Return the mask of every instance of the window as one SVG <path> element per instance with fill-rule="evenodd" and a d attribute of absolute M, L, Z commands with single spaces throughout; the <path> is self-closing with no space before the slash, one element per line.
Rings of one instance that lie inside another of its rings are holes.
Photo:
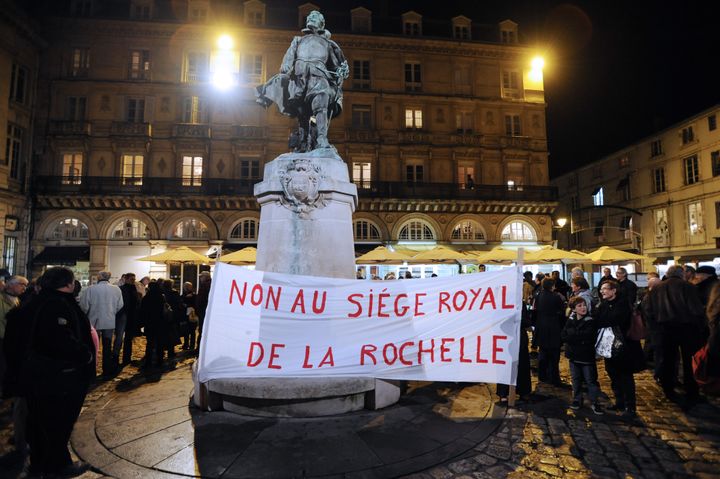
<path fill-rule="evenodd" d="M 240 169 L 239 175 L 241 179 L 253 180 L 260 179 L 260 159 L 242 159 L 242 157 L 239 161 Z"/>
<path fill-rule="evenodd" d="M 406 108 L 405 113 L 405 127 L 409 129 L 422 129 L 423 127 L 422 110 L 418 109 Z"/>
<path fill-rule="evenodd" d="M 720 176 L 720 151 L 714 151 L 710 153 L 712 154 L 711 155 L 712 175 L 713 177 Z"/>
<path fill-rule="evenodd" d="M 472 94 L 471 73 L 471 68 L 466 65 L 457 65 L 454 69 L 454 83 L 456 92 L 460 94 Z"/>
<path fill-rule="evenodd" d="M 474 167 L 470 165 L 465 165 L 459 164 L 457 172 L 457 180 L 459 184 L 461 189 L 475 189 L 475 180 Z"/>
<path fill-rule="evenodd" d="M 422 164 L 407 164 L 406 167 L 406 183 L 420 183 L 424 182 L 424 168 Z"/>
<path fill-rule="evenodd" d="M 231 230 L 229 238 L 231 240 L 251 240 L 256 241 L 258 237 L 258 221 L 254 218 L 244 218 L 239 221 Z"/>
<path fill-rule="evenodd" d="M 145 109 L 145 100 L 141 98 L 127 98 L 127 114 L 126 121 L 133 123 L 141 123 L 144 121 Z"/>
<path fill-rule="evenodd" d="M 506 136 L 520 136 L 522 135 L 520 115 L 505 115 L 505 126 Z"/>
<path fill-rule="evenodd" d="M 624 201 L 630 201 L 630 179 L 628 175 L 619 181 L 616 190 L 621 192 L 623 202 Z"/>
<path fill-rule="evenodd" d="M 665 246 L 669 245 L 669 227 L 667 215 L 667 211 L 664 207 L 663 209 L 654 210 L 655 246 Z"/>
<path fill-rule="evenodd" d="M 519 73 L 516 71 L 503 71 L 503 88 L 506 89 L 515 90 L 519 89 Z"/>
<path fill-rule="evenodd" d="M 619 168 L 625 168 L 629 166 L 630 162 L 629 158 L 628 156 L 624 156 L 620 158 L 619 157 L 618 164 Z"/>
<path fill-rule="evenodd" d="M 87 225 L 75 218 L 67 218 L 58 222 L 52 232 L 51 239 L 62 240 L 67 240 L 88 239 L 88 230 Z"/>
<path fill-rule="evenodd" d="M 111 235 L 111 239 L 123 239 L 127 240 L 132 239 L 146 239 L 150 238 L 150 231 L 148 226 L 141 220 L 128 218 L 117 223 L 113 229 Z"/>
<path fill-rule="evenodd" d="M 419 63 L 405 63 L 405 91 L 420 91 L 422 87 L 421 64 Z"/>
<path fill-rule="evenodd" d="M 128 186 L 137 186 L 142 185 L 144 155 L 123 155 L 121 159 L 121 172 L 122 184 Z"/>
<path fill-rule="evenodd" d="M 712 115 L 708 116 L 708 131 L 712 131 L 716 130 L 717 126 L 717 122 L 716 115 Z"/>
<path fill-rule="evenodd" d="M 2 257 L 3 263 L 5 267 L 10 275 L 14 275 L 15 273 L 16 258 L 17 244 L 17 238 L 12 236 L 6 235 L 4 238 L 3 253 Z"/>
<path fill-rule="evenodd" d="M 715 202 L 716 223 L 716 229 L 720 229 L 720 202 Z"/>
<path fill-rule="evenodd" d="M 659 156 L 663 154 L 662 142 L 663 141 L 659 139 L 651 142 L 651 157 L 655 157 Z"/>
<path fill-rule="evenodd" d="M 465 26 L 455 26 L 453 31 L 454 35 L 454 38 L 462 40 L 468 40 L 470 37 L 470 32 L 469 27 Z"/>
<path fill-rule="evenodd" d="M 693 128 L 694 127 L 691 126 L 684 128 L 682 130 L 682 142 L 683 144 L 687 144 L 695 140 L 694 135 Z"/>
<path fill-rule="evenodd" d="M 138 20 L 147 20 L 151 19 L 152 15 L 152 2 L 146 2 L 139 0 L 134 0 L 131 4 L 131 8 L 130 13 L 131 18 Z"/>
<path fill-rule="evenodd" d="M 259 83 L 262 81 L 263 69 L 263 56 L 259 54 L 247 54 L 243 56 L 243 83 Z"/>
<path fill-rule="evenodd" d="M 185 66 L 183 80 L 184 82 L 193 83 L 204 82 L 208 81 L 208 55 L 204 52 L 187 52 L 185 60 Z"/>
<path fill-rule="evenodd" d="M 666 191 L 665 176 L 665 172 L 664 167 L 660 167 L 654 169 L 652 173 L 653 183 L 653 193 L 660 193 Z"/>
<path fill-rule="evenodd" d="M 188 17 L 190 21 L 202 23 L 206 22 L 208 18 L 208 9 L 206 5 L 200 4 L 195 4 L 190 1 L 189 8 Z"/>
<path fill-rule="evenodd" d="M 603 187 L 599 187 L 594 190 L 592 194 L 593 200 L 593 205 L 596 206 L 603 206 L 604 204 L 604 189 Z"/>
<path fill-rule="evenodd" d="M 594 236 L 599 237 L 605 236 L 604 235 L 604 220 L 600 219 L 595 221 L 594 234 Z"/>
<path fill-rule="evenodd" d="M 412 220 L 402 226 L 399 231 L 398 240 L 401 241 L 431 241 L 436 239 L 435 234 L 431 226 L 423 220 Z"/>
<path fill-rule="evenodd" d="M 259 26 L 263 26 L 265 23 L 265 5 L 260 2 L 245 2 L 244 9 L 244 20 L 246 25 Z"/>
<path fill-rule="evenodd" d="M 371 222 L 367 220 L 356 220 L 353 225 L 354 231 L 355 241 L 380 241 L 381 237 L 377 226 Z"/>
<path fill-rule="evenodd" d="M 501 241 L 535 241 L 537 237 L 533 228 L 527 223 L 520 221 L 513 221 L 504 227 L 501 233 Z"/>
<path fill-rule="evenodd" d="M 69 97 L 67 102 L 66 119 L 72 121 L 84 121 L 86 114 L 86 106 L 87 102 L 85 97 Z"/>
<path fill-rule="evenodd" d="M 472 133 L 473 129 L 473 112 L 456 112 L 456 129 L 457 133 L 463 134 L 463 133 L 467 134 Z"/>
<path fill-rule="evenodd" d="M 688 204 L 687 209 L 688 220 L 688 224 L 691 236 L 700 235 L 704 233 L 704 223 L 703 218 L 702 203 L 698 201 Z"/>
<path fill-rule="evenodd" d="M 202 182 L 203 162 L 203 156 L 183 156 L 182 173 L 182 186 L 201 186 Z"/>
<path fill-rule="evenodd" d="M 699 164 L 697 154 L 692 156 L 684 159 L 684 176 L 686 185 L 691 185 L 699 181 Z"/>
<path fill-rule="evenodd" d="M 207 226 L 202 222 L 196 219 L 186 219 L 176 224 L 172 232 L 172 237 L 182 239 L 207 239 L 209 236 Z"/>
<path fill-rule="evenodd" d="M 77 185 L 81 184 L 82 178 L 82 171 L 83 155 L 80 153 L 69 153 L 63 155 L 62 180 L 62 184 L 68 184 Z"/>
<path fill-rule="evenodd" d="M 405 21 L 403 28 L 403 34 L 410 36 L 417 36 L 421 34 L 421 28 L 420 22 L 414 21 Z"/>
<path fill-rule="evenodd" d="M 15 125 L 8 124 L 7 129 L 6 150 L 5 155 L 6 161 L 9 167 L 9 174 L 12 179 L 19 179 L 19 174 L 22 157 L 22 143 L 24 130 Z"/>
<path fill-rule="evenodd" d="M 27 69 L 17 64 L 13 63 L 11 69 L 10 94 L 9 99 L 18 103 L 25 103 L 27 99 L 26 95 L 27 95 L 29 76 Z"/>
<path fill-rule="evenodd" d="M 501 33 L 501 42 L 507 44 L 513 44 L 517 42 L 515 31 L 507 30 L 502 30 Z"/>
<path fill-rule="evenodd" d="M 76 77 L 86 77 L 88 74 L 90 63 L 90 52 L 89 48 L 74 48 L 72 52 L 71 67 L 71 76 Z"/>
<path fill-rule="evenodd" d="M 574 195 L 570 197 L 570 201 L 571 211 L 574 211 L 579 209 L 579 199 L 577 195 Z"/>
<path fill-rule="evenodd" d="M 358 188 L 369 189 L 371 186 L 371 162 L 352 162 L 352 181 L 356 184 Z"/>
<path fill-rule="evenodd" d="M 485 241 L 485 234 L 483 228 L 478 222 L 471 220 L 467 220 L 459 223 L 454 227 L 451 236 L 451 240 L 478 241 Z"/>
<path fill-rule="evenodd" d="M 370 77 L 370 61 L 366 60 L 353 60 L 353 88 L 358 89 L 370 89 L 371 84 Z"/>
<path fill-rule="evenodd" d="M 371 109 L 370 105 L 352 105 L 352 124 L 353 128 L 366 129 L 371 128 Z"/>
<path fill-rule="evenodd" d="M 150 79 L 150 54 L 149 50 L 133 50 L 130 52 L 129 69 L 129 79 L 140 79 L 145 80 Z"/>
<path fill-rule="evenodd" d="M 202 98 L 195 96 L 184 98 L 183 111 L 183 122 L 186 123 L 197 124 L 204 123 L 206 118 L 205 111 L 205 102 Z"/>

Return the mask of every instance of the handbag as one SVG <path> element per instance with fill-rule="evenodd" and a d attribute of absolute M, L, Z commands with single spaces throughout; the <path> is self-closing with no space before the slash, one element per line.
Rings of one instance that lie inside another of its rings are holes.
<path fill-rule="evenodd" d="M 630 327 L 627 333 L 627 338 L 638 341 L 646 338 L 646 332 L 644 323 L 640 312 L 636 310 L 632 314 Z"/>
<path fill-rule="evenodd" d="M 608 359 L 612 357 L 612 347 L 615 337 L 613 330 L 613 328 L 609 327 L 599 329 L 595 347 L 596 356 Z"/>
<path fill-rule="evenodd" d="M 614 338 L 612 343 L 611 352 L 611 359 L 619 359 L 625 356 L 627 349 L 626 341 L 619 327 L 616 326 L 612 328 L 613 330 Z"/>
<path fill-rule="evenodd" d="M 710 367 L 710 358 L 708 352 L 708 344 L 705 344 L 705 346 L 698 350 L 693 356 L 692 361 L 693 375 L 698 385 L 706 395 L 720 395 L 720 376 L 712 376 L 709 371 Z"/>

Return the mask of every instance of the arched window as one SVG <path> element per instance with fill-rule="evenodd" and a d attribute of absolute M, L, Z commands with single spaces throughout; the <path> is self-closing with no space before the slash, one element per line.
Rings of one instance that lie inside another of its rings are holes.
<path fill-rule="evenodd" d="M 378 227 L 373 223 L 367 220 L 355 220 L 354 223 L 354 235 L 356 241 L 380 241 L 381 238 Z"/>
<path fill-rule="evenodd" d="M 229 237 L 230 240 L 252 240 L 256 241 L 258 237 L 259 227 L 257 219 L 253 218 L 244 218 L 239 221 L 231 230 Z"/>
<path fill-rule="evenodd" d="M 473 220 L 466 220 L 457 224 L 454 228 L 451 235 L 451 240 L 480 241 L 485 241 L 485 234 L 481 225 L 477 222 Z"/>
<path fill-rule="evenodd" d="M 513 221 L 504 227 L 501 234 L 501 241 L 536 241 L 537 237 L 533 228 L 527 223 L 520 221 Z"/>
<path fill-rule="evenodd" d="M 52 232 L 52 239 L 65 240 L 88 239 L 88 226 L 76 218 L 66 218 L 58 222 Z"/>
<path fill-rule="evenodd" d="M 398 237 L 398 240 L 403 241 L 428 241 L 436 239 L 435 234 L 431 226 L 423 220 L 411 220 L 401 227 Z"/>
<path fill-rule="evenodd" d="M 128 218 L 117 223 L 113 229 L 111 235 L 111 239 L 148 239 L 150 236 L 150 231 L 148 226 L 141 220 Z"/>
<path fill-rule="evenodd" d="M 209 236 L 207 226 L 202 222 L 196 219 L 186 219 L 176 224 L 172 231 L 172 237 L 182 239 L 207 239 Z"/>

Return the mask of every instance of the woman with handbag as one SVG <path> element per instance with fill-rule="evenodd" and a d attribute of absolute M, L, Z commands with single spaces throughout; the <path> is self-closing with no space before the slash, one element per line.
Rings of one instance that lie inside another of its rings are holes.
<path fill-rule="evenodd" d="M 615 338 L 613 348 L 612 357 L 605 359 L 605 369 L 611 381 L 611 385 L 615 398 L 615 404 L 607 409 L 614 411 L 621 411 L 624 418 L 632 419 L 636 417 L 636 395 L 634 377 L 634 373 L 642 369 L 644 359 L 640 342 L 626 337 L 631 325 L 632 312 L 628 302 L 618 295 L 618 283 L 612 280 L 603 283 L 600 289 L 602 300 L 595 314 L 598 328 L 612 328 Z"/>

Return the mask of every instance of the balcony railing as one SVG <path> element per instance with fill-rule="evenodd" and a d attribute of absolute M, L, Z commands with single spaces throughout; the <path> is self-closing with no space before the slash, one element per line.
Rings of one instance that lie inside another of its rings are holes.
<path fill-rule="evenodd" d="M 142 178 L 96 177 L 36 176 L 32 184 L 32 191 L 39 195 L 47 195 L 71 193 L 92 195 L 137 194 L 152 196 L 198 195 L 203 196 L 253 196 L 253 186 L 262 179 L 201 178 L 199 186 L 184 186 L 182 178 L 168 178 L 146 177 Z M 476 185 L 470 189 L 461 184 L 453 183 L 416 183 L 369 181 L 365 180 L 357 183 L 359 197 L 407 199 L 445 200 L 452 199 L 492 201 L 528 201 L 541 202 L 557 200 L 557 188 L 548 186 L 526 186 L 510 187 L 506 185 Z"/>
<path fill-rule="evenodd" d="M 238 139 L 267 139 L 266 128 L 259 126 L 253 126 L 233 125 L 231 130 L 231 134 L 233 138 Z"/>
<path fill-rule="evenodd" d="M 114 136 L 141 136 L 150 137 L 152 133 L 152 126 L 148 123 L 132 122 L 112 121 L 110 134 Z"/>
<path fill-rule="evenodd" d="M 173 131 L 174 137 L 209 139 L 211 136 L 211 130 L 209 124 L 175 124 Z"/>
<path fill-rule="evenodd" d="M 91 135 L 91 126 L 90 122 L 82 121 L 50 121 L 50 129 L 49 134 L 54 135 L 72 136 L 79 135 Z"/>

